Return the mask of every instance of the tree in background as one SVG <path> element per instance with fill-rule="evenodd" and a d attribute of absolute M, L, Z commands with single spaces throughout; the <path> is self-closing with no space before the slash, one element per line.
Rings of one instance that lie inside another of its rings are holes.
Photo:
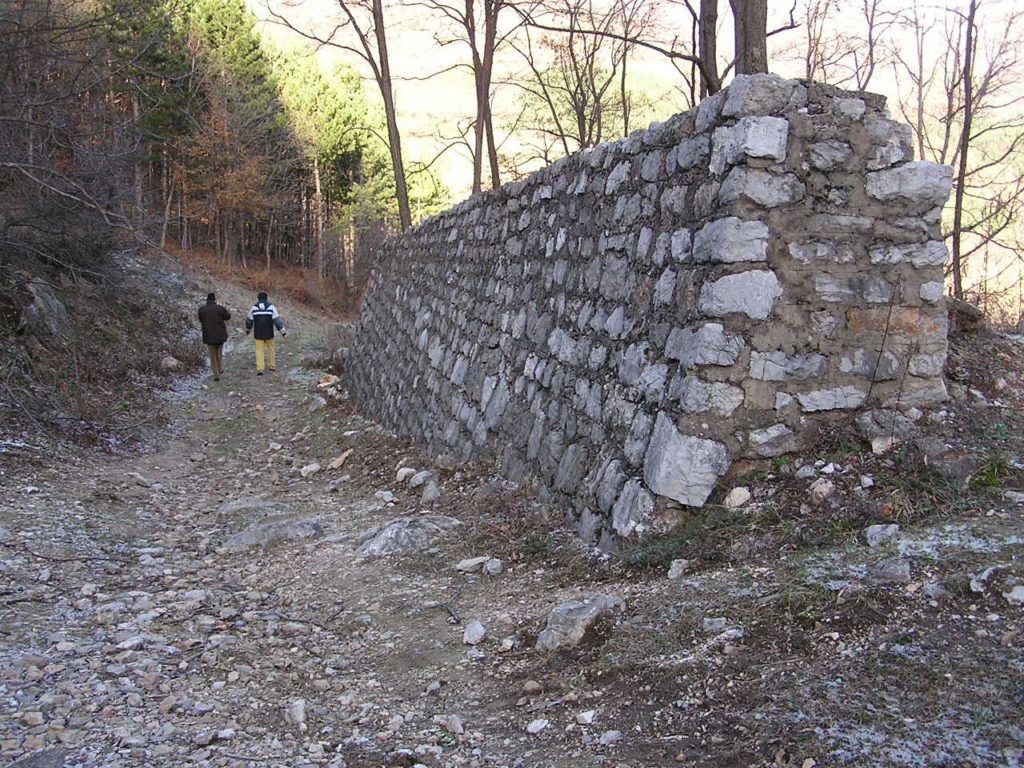
<path fill-rule="evenodd" d="M 899 28 L 913 44 L 894 48 L 893 72 L 901 86 L 898 106 L 901 116 L 912 125 L 918 157 L 954 166 L 954 198 L 944 232 L 951 245 L 950 273 L 954 297 L 961 298 L 971 293 L 984 304 L 998 299 L 993 293 L 998 285 L 1020 285 L 1024 199 L 1024 171 L 1020 159 L 1024 143 L 1024 100 L 1019 85 L 1024 75 L 1020 30 L 1024 12 L 1017 8 L 998 16 L 999 6 L 970 2 L 966 12 L 913 5 L 899 17 Z M 973 287 L 964 284 L 969 274 L 974 273 Z M 1011 271 L 1018 275 L 1016 281 L 1005 279 Z M 976 16 L 988 8 L 991 17 Z"/>

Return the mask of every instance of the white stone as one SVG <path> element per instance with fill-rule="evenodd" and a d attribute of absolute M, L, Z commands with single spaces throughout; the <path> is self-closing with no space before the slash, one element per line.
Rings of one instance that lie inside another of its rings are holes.
<path fill-rule="evenodd" d="M 743 338 L 739 335 L 730 335 L 725 333 L 724 326 L 718 323 L 708 323 L 697 329 L 681 328 L 673 328 L 666 342 L 665 355 L 670 358 L 678 360 L 684 369 L 696 365 L 712 365 L 727 366 L 735 363 L 744 346 Z"/>
<path fill-rule="evenodd" d="M 1024 585 L 1016 585 L 1008 591 L 1003 593 L 1004 599 L 1013 604 L 1019 606 L 1024 606 Z"/>
<path fill-rule="evenodd" d="M 921 284 L 919 291 L 919 297 L 923 300 L 930 303 L 935 303 L 941 300 L 944 295 L 944 283 L 941 281 L 931 281 Z"/>
<path fill-rule="evenodd" d="M 952 187 L 952 171 L 951 167 L 924 161 L 915 161 L 897 167 L 866 174 L 866 189 L 870 196 L 882 201 L 901 199 L 914 203 L 930 204 L 936 206 L 944 205 L 948 198 Z"/>
<path fill-rule="evenodd" d="M 403 483 L 416 474 L 417 470 L 411 467 L 401 467 L 396 474 L 396 482 Z"/>
<path fill-rule="evenodd" d="M 872 264 L 886 264 L 911 263 L 914 267 L 941 266 L 946 263 L 948 255 L 948 249 L 943 241 L 930 241 L 925 243 L 904 245 L 887 244 L 871 249 L 869 255 Z"/>
<path fill-rule="evenodd" d="M 824 241 L 818 241 L 805 244 L 795 243 L 789 243 L 789 254 L 795 259 L 805 264 L 817 263 L 840 264 L 845 264 L 853 262 L 855 257 L 852 248 L 847 244 Z"/>
<path fill-rule="evenodd" d="M 866 109 L 866 105 L 863 99 L 855 98 L 837 98 L 833 103 L 832 108 L 833 114 L 854 121 L 859 120 L 864 116 Z"/>
<path fill-rule="evenodd" d="M 720 176 L 726 168 L 739 162 L 745 157 L 764 158 L 780 161 L 785 159 L 787 144 L 789 124 L 786 119 L 777 117 L 743 117 L 733 126 L 721 126 L 714 131 L 712 141 L 712 153 L 709 167 L 711 172 Z"/>
<path fill-rule="evenodd" d="M 723 182 L 719 192 L 719 201 L 726 204 L 746 198 L 767 208 L 773 208 L 794 203 L 804 198 L 806 191 L 804 184 L 793 174 L 774 174 L 761 169 L 751 169 L 741 166 L 733 167 Z"/>
<path fill-rule="evenodd" d="M 430 470 L 423 470 L 414 474 L 409 481 L 410 487 L 415 488 L 422 486 L 433 477 L 433 472 Z"/>
<path fill-rule="evenodd" d="M 300 470 L 300 474 L 303 478 L 307 478 L 321 471 L 321 464 L 314 462 L 304 466 Z"/>
<path fill-rule="evenodd" d="M 922 354 L 914 355 L 910 360 L 908 366 L 908 370 L 911 375 L 925 377 L 936 377 L 941 375 L 946 361 L 946 352 L 940 352 L 932 354 Z"/>
<path fill-rule="evenodd" d="M 797 394 L 797 398 L 804 412 L 813 412 L 825 410 L 846 409 L 858 408 L 866 400 L 866 393 L 854 386 L 846 386 Z"/>
<path fill-rule="evenodd" d="M 569 601 L 554 608 L 549 614 L 545 628 L 538 636 L 535 647 L 538 651 L 549 652 L 563 648 L 575 647 L 583 638 L 587 629 L 605 612 L 622 609 L 625 605 L 620 598 L 599 594 L 589 594 L 581 601 Z"/>
<path fill-rule="evenodd" d="M 637 529 L 652 516 L 654 509 L 654 500 L 639 480 L 634 479 L 627 482 L 612 508 L 612 523 L 615 530 L 621 537 L 627 537 Z"/>
<path fill-rule="evenodd" d="M 700 506 L 704 504 L 719 478 L 729 467 L 728 453 L 724 445 L 715 441 L 681 434 L 668 416 L 659 411 L 648 449 L 644 466 L 644 479 L 652 492 L 691 506 Z"/>
<path fill-rule="evenodd" d="M 688 572 L 691 566 L 690 560 L 684 559 L 675 559 L 671 561 L 669 570 L 667 576 L 668 579 L 672 580 L 676 580 L 680 578 Z"/>
<path fill-rule="evenodd" d="M 766 458 L 793 452 L 799 449 L 799 442 L 795 433 L 787 425 L 780 423 L 765 428 L 753 430 L 748 434 L 748 443 L 750 450 L 754 455 Z"/>
<path fill-rule="evenodd" d="M 304 699 L 296 699 L 287 706 L 285 713 L 285 719 L 289 724 L 298 726 L 304 728 L 306 720 L 306 703 Z"/>
<path fill-rule="evenodd" d="M 575 722 L 580 725 L 589 725 L 593 723 L 596 716 L 596 710 L 587 710 L 577 714 L 575 717 Z"/>
<path fill-rule="evenodd" d="M 539 718 L 532 721 L 526 726 L 526 730 L 529 734 L 534 735 L 538 734 L 549 726 L 549 721 L 543 718 Z"/>
<path fill-rule="evenodd" d="M 750 490 L 745 487 L 736 487 L 729 492 L 723 501 L 723 505 L 729 509 L 739 509 L 749 502 L 752 497 Z"/>
<path fill-rule="evenodd" d="M 769 230 L 765 223 L 757 220 L 749 221 L 734 217 L 726 217 L 708 223 L 697 232 L 693 245 L 693 254 L 695 261 L 729 263 L 748 261 L 764 261 L 767 257 Z"/>
<path fill-rule="evenodd" d="M 783 290 L 774 272 L 763 270 L 754 270 L 731 275 L 727 275 L 702 287 L 698 302 L 698 309 L 706 315 L 714 317 L 723 317 L 733 313 L 742 313 L 753 319 L 766 319 L 771 313 L 777 299 L 783 295 Z"/>
<path fill-rule="evenodd" d="M 462 640 L 464 644 L 476 646 L 486 638 L 486 630 L 480 621 L 475 620 L 467 624 L 464 630 Z"/>
<path fill-rule="evenodd" d="M 631 169 L 631 163 L 628 161 L 623 161 L 616 166 L 609 175 L 605 187 L 605 195 L 613 195 L 629 177 Z"/>
<path fill-rule="evenodd" d="M 816 169 L 825 171 L 832 170 L 846 162 L 852 156 L 852 148 L 848 143 L 833 140 L 812 144 L 809 149 L 809 155 L 811 163 Z"/>
<path fill-rule="evenodd" d="M 726 97 L 720 113 L 726 117 L 739 117 L 751 115 L 780 114 L 786 110 L 797 86 L 796 81 L 784 79 L 774 74 L 755 74 L 751 75 L 737 75 L 725 91 Z"/>
<path fill-rule="evenodd" d="M 822 376 L 827 368 L 827 358 L 819 354 L 799 355 L 788 356 L 782 351 L 752 352 L 750 363 L 750 376 L 755 379 L 765 381 L 792 381 L 803 380 Z"/>
<path fill-rule="evenodd" d="M 474 573 L 482 570 L 485 564 L 491 559 L 489 555 L 486 555 L 477 557 L 464 559 L 455 565 L 455 570 L 466 573 Z"/>

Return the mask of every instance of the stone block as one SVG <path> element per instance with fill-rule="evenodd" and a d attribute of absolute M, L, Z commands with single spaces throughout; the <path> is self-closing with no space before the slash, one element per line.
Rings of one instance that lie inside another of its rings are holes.
<path fill-rule="evenodd" d="M 752 75 L 737 75 L 725 92 L 726 97 L 720 113 L 725 117 L 738 117 L 756 115 L 782 114 L 786 111 L 797 85 L 796 81 L 785 79 L 773 74 L 756 74 Z"/>
<path fill-rule="evenodd" d="M 774 272 L 763 270 L 753 270 L 723 277 L 703 285 L 699 297 L 698 310 L 709 317 L 723 317 L 735 313 L 741 313 L 753 319 L 764 320 L 771 314 L 776 302 L 784 293 Z"/>
<path fill-rule="evenodd" d="M 811 265 L 848 264 L 853 262 L 855 258 L 854 250 L 849 244 L 832 241 L 816 241 L 808 243 L 790 243 L 788 247 L 789 253 L 792 257 L 803 264 Z"/>
<path fill-rule="evenodd" d="M 631 169 L 631 162 L 626 159 L 617 165 L 608 176 L 605 186 L 605 195 L 613 195 L 619 190 L 621 186 L 629 180 Z"/>
<path fill-rule="evenodd" d="M 941 300 L 944 295 L 944 283 L 941 281 L 929 281 L 921 285 L 919 291 L 919 297 L 924 301 L 931 303 L 935 303 Z"/>
<path fill-rule="evenodd" d="M 893 292 L 893 286 L 882 278 L 860 275 L 850 277 L 840 278 L 825 274 L 815 275 L 814 282 L 816 291 L 826 302 L 835 302 L 850 303 L 858 301 L 865 301 L 869 303 L 887 303 L 891 300 Z"/>
<path fill-rule="evenodd" d="M 690 506 L 702 506 L 712 491 L 719 477 L 727 471 L 729 464 L 728 454 L 724 445 L 715 441 L 682 434 L 676 428 L 672 420 L 663 413 L 658 413 L 644 464 L 644 480 L 652 492 Z"/>
<path fill-rule="evenodd" d="M 910 263 L 915 267 L 942 266 L 946 263 L 948 256 L 948 251 L 944 241 L 930 241 L 922 244 L 899 245 L 888 243 L 871 248 L 869 252 L 870 259 L 872 264 L 891 264 Z"/>
<path fill-rule="evenodd" d="M 866 188 L 869 196 L 882 201 L 904 200 L 908 202 L 936 206 L 944 205 L 948 198 L 952 187 L 952 169 L 948 166 L 922 161 L 915 161 L 893 168 L 868 173 L 866 177 Z"/>
<path fill-rule="evenodd" d="M 635 531 L 640 533 L 646 527 L 645 523 L 653 517 L 654 507 L 654 500 L 638 479 L 630 479 L 625 485 L 612 510 L 612 526 L 621 537 L 627 537 Z"/>
<path fill-rule="evenodd" d="M 853 149 L 848 143 L 836 140 L 830 140 L 812 144 L 809 148 L 808 155 L 811 165 L 815 168 L 822 171 L 830 171 L 844 164 L 853 154 Z"/>
<path fill-rule="evenodd" d="M 745 198 L 767 208 L 773 208 L 798 202 L 804 198 L 806 191 L 804 184 L 792 173 L 774 174 L 768 171 L 737 166 L 733 168 L 723 182 L 719 192 L 719 201 L 726 204 L 735 202 Z"/>
<path fill-rule="evenodd" d="M 873 381 L 881 381 L 892 380 L 897 377 L 900 366 L 900 359 L 892 353 L 884 351 L 880 354 L 874 350 L 857 349 L 851 354 L 843 357 L 840 361 L 840 369 L 842 373 L 862 376 Z"/>
<path fill-rule="evenodd" d="M 803 411 L 808 412 L 857 408 L 863 404 L 866 398 L 866 392 L 857 387 L 849 385 L 830 389 L 822 389 L 804 393 L 798 393 L 796 397 Z"/>
<path fill-rule="evenodd" d="M 755 379 L 765 381 L 798 381 L 821 377 L 827 370 L 827 358 L 820 354 L 788 355 L 781 351 L 770 352 L 752 352 L 750 363 L 750 376 Z"/>
<path fill-rule="evenodd" d="M 784 118 L 774 117 L 744 117 L 732 126 L 717 127 L 712 136 L 712 147 L 709 168 L 714 175 L 721 175 L 730 167 L 742 161 L 747 157 L 772 159 L 778 161 L 784 160 L 786 156 L 789 124 Z"/>
<path fill-rule="evenodd" d="M 755 456 L 767 458 L 798 451 L 800 447 L 798 436 L 785 424 L 779 423 L 765 428 L 752 430 L 748 433 L 747 440 L 749 452 Z"/>
<path fill-rule="evenodd" d="M 764 261 L 767 257 L 769 230 L 767 224 L 758 220 L 749 221 L 734 217 L 727 217 L 709 222 L 698 231 L 693 241 L 693 258 L 699 262 L 716 262 L 727 263 L 749 261 Z"/>
<path fill-rule="evenodd" d="M 695 329 L 673 328 L 668 337 L 665 350 L 666 357 L 679 361 L 681 367 L 688 368 L 697 365 L 710 365 L 727 366 L 735 363 L 745 345 L 741 336 L 727 334 L 721 324 L 709 323 Z"/>

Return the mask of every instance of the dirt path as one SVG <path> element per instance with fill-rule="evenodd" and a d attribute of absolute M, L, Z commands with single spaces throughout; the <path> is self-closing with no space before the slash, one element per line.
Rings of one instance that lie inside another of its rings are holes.
<path fill-rule="evenodd" d="M 346 402 L 317 402 L 317 373 L 300 367 L 302 357 L 323 350 L 328 327 L 284 304 L 290 335 L 279 344 L 277 372 L 255 377 L 250 344 L 236 330 L 223 381 L 186 381 L 165 404 L 171 422 L 154 453 L 113 457 L 77 452 L 57 457 L 0 457 L 2 712 L 0 755 L 20 766 L 447 766 L 1018 765 L 1021 745 L 1021 609 L 1003 596 L 1021 574 L 1020 507 L 1003 508 L 961 524 L 918 531 L 869 551 L 862 543 L 823 552 L 757 553 L 677 578 L 629 579 L 557 532 L 558 513 L 491 476 L 487 467 L 434 463 L 354 414 Z M 552 606 L 592 591 L 625 599 L 625 609 L 600 622 L 575 649 L 543 655 L 532 648 Z M 398 518 L 453 527 L 410 552 L 381 558 L 360 557 L 361 533 Z M 317 535 L 246 548 L 225 548 L 239 532 L 270 522 L 293 527 L 314 519 Z M 462 573 L 453 566 L 478 555 L 503 559 L 499 574 Z M 395 480 L 400 467 L 432 472 L 431 481 Z M 881 575 L 877 565 L 902 558 L 913 572 Z M 475 619 L 486 629 L 484 641 L 468 645 L 463 634 Z M 952 585 L 987 572 L 989 576 L 957 593 Z M 239 310 L 249 297 L 228 291 L 228 305 Z M 432 481 L 441 498 L 423 501 Z M 328 464 L 351 449 L 342 468 Z"/>

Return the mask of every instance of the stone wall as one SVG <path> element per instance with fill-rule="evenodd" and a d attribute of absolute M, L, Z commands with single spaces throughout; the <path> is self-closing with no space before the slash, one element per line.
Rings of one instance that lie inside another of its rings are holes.
<path fill-rule="evenodd" d="M 888 119 L 883 98 L 762 75 L 744 76 L 697 108 L 628 138 L 579 153 L 516 183 L 474 197 L 386 244 L 374 271 L 348 360 L 351 389 L 365 411 L 391 428 L 462 459 L 495 456 L 509 477 L 535 479 L 563 501 L 584 537 L 608 545 L 665 521 L 679 505 L 701 506 L 736 457 L 769 457 L 797 450 L 811 440 L 820 421 L 856 409 L 905 409 L 944 400 L 942 370 L 947 348 L 942 269 L 948 255 L 939 235 L 940 212 L 951 188 L 950 168 L 912 160 L 910 128 Z"/>

